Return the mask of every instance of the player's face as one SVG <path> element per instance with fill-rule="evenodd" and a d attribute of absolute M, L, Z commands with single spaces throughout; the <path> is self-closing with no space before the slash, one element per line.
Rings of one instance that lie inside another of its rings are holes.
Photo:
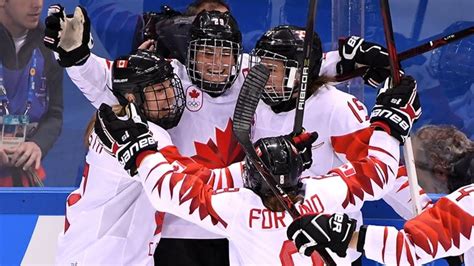
<path fill-rule="evenodd" d="M 225 47 L 199 46 L 196 55 L 196 69 L 200 74 L 205 81 L 213 83 L 217 83 L 226 82 L 228 78 L 232 73 L 233 66 L 236 64 L 231 48 Z"/>
<path fill-rule="evenodd" d="M 175 92 L 170 80 L 167 80 L 162 83 L 160 83 L 146 87 L 144 90 L 145 99 L 144 108 L 147 118 L 156 120 L 168 116 L 176 103 L 175 98 Z"/>
<path fill-rule="evenodd" d="M 265 87 L 265 89 L 268 93 L 272 93 L 278 95 L 283 95 L 284 91 L 283 84 L 284 84 L 285 72 L 285 66 L 283 61 L 279 60 L 264 58 L 263 57 L 261 63 L 267 67 L 270 72 L 270 76 Z"/>
<path fill-rule="evenodd" d="M 2 19 L 3 24 L 5 24 L 11 32 L 13 34 L 20 34 L 26 30 L 30 30 L 36 28 L 38 24 L 43 5 L 43 0 L 0 0 L 0 7 L 2 7 L 5 15 Z"/>

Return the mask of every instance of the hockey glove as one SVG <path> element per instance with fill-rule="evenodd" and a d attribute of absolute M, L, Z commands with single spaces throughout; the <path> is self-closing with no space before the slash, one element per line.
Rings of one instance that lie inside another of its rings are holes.
<path fill-rule="evenodd" d="M 90 55 L 90 51 L 93 46 L 93 40 L 90 31 L 90 22 L 86 11 L 83 7 L 79 6 L 76 7 L 74 14 L 66 16 L 64 9 L 60 4 L 50 5 L 48 12 L 48 16 L 45 21 L 45 30 L 44 43 L 46 47 L 58 53 L 59 57 L 58 62 L 61 67 L 69 67 L 84 64 Z"/>
<path fill-rule="evenodd" d="M 357 68 L 365 66 L 369 67 L 362 77 L 367 85 L 376 88 L 388 77 L 390 76 L 389 63 L 389 59 L 387 51 L 384 47 L 374 43 L 364 41 L 363 38 L 356 36 L 352 36 L 342 41 L 342 42 L 339 46 L 339 54 L 341 58 L 341 61 L 337 63 L 337 72 L 339 75 L 348 73 L 353 71 Z"/>
<path fill-rule="evenodd" d="M 416 81 L 410 76 L 403 76 L 398 86 L 391 88 L 391 78 L 388 78 L 383 87 L 378 92 L 376 103 L 372 111 L 370 121 L 373 126 L 381 128 L 395 138 L 402 144 L 404 143 L 414 122 L 419 118 L 422 112 L 417 89 Z"/>
<path fill-rule="evenodd" d="M 135 104 L 131 103 L 125 107 L 128 115 L 128 120 L 122 120 L 113 112 L 111 107 L 105 104 L 101 105 L 96 115 L 96 120 L 94 126 L 95 131 L 104 147 L 106 151 L 118 159 L 120 164 L 133 176 L 137 173 L 136 159 L 141 152 L 148 151 L 157 151 L 157 144 L 148 128 L 145 117 L 139 113 Z"/>
<path fill-rule="evenodd" d="M 309 256 L 316 250 L 327 248 L 334 252 L 341 257 L 345 257 L 347 253 L 346 252 L 353 233 L 356 227 L 356 220 L 350 218 L 345 214 L 335 214 L 331 215 L 323 214 L 311 214 L 301 216 L 293 221 L 287 229 L 287 237 L 294 242 L 300 253 Z"/>
<path fill-rule="evenodd" d="M 290 138 L 290 142 L 292 143 L 299 152 L 300 155 L 303 161 L 303 166 L 305 170 L 309 169 L 311 166 L 313 161 L 312 160 L 312 144 L 316 141 L 318 137 L 318 133 L 316 132 L 304 132 L 292 138 Z"/>

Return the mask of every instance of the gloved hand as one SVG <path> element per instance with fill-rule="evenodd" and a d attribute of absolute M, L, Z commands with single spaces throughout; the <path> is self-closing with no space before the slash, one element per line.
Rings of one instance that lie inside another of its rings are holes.
<path fill-rule="evenodd" d="M 90 31 L 90 22 L 86 11 L 82 6 L 77 6 L 74 13 L 66 16 L 64 9 L 60 4 L 50 5 L 48 12 L 48 16 L 45 21 L 45 30 L 44 43 L 46 47 L 58 53 L 59 57 L 58 62 L 62 67 L 67 67 L 84 64 L 90 55 L 90 51 L 93 46 L 93 40 Z"/>
<path fill-rule="evenodd" d="M 454 162 L 449 170 L 447 183 L 450 194 L 451 193 L 461 187 L 469 184 L 474 182 L 474 151 L 470 151 L 463 154 L 458 160 Z"/>
<path fill-rule="evenodd" d="M 362 38 L 357 36 L 351 36 L 342 41 L 342 42 L 339 46 L 339 54 L 341 58 L 341 61 L 337 63 L 337 73 L 340 75 L 348 73 L 353 71 L 357 68 L 365 66 L 369 67 L 362 77 L 367 85 L 376 88 L 391 74 L 389 69 L 390 65 L 388 53 L 385 48 L 375 43 L 367 42 Z"/>
<path fill-rule="evenodd" d="M 422 112 L 417 89 L 416 81 L 410 76 L 402 77 L 399 85 L 395 87 L 391 87 L 391 78 L 387 79 L 384 85 L 378 92 L 376 103 L 372 111 L 370 121 L 373 126 L 381 128 L 395 138 L 402 144 L 404 143 L 415 121 L 420 117 Z"/>
<path fill-rule="evenodd" d="M 300 134 L 291 138 L 289 138 L 290 142 L 296 147 L 303 161 L 303 166 L 305 170 L 309 169 L 311 166 L 313 161 L 312 158 L 312 144 L 316 141 L 318 137 L 318 133 L 316 132 L 310 132 L 302 131 L 304 132 Z"/>
<path fill-rule="evenodd" d="M 316 250 L 328 248 L 341 257 L 345 257 L 351 238 L 356 227 L 357 221 L 348 217 L 346 214 L 335 214 L 331 215 L 323 214 L 307 214 L 309 215 L 304 215 L 294 220 L 287 229 L 287 237 L 294 242 L 300 253 L 309 256 Z"/>
<path fill-rule="evenodd" d="M 135 103 L 130 103 L 125 107 L 128 115 L 128 120 L 120 120 L 109 105 L 102 104 L 96 114 L 96 120 L 94 125 L 94 129 L 106 151 L 118 159 L 120 164 L 133 176 L 137 173 L 136 159 L 141 152 L 148 151 L 157 151 L 157 144 L 153 137 L 151 132 L 148 127 L 145 116 L 139 113 Z"/>

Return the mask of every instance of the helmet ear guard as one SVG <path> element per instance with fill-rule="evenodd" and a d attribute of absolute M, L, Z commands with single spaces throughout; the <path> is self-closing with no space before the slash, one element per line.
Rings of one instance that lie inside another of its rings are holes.
<path fill-rule="evenodd" d="M 129 103 L 130 99 L 127 95 L 132 94 L 136 104 L 149 120 L 166 129 L 176 126 L 179 121 L 184 110 L 185 100 L 183 89 L 179 78 L 174 74 L 173 69 L 170 63 L 162 57 L 150 52 L 140 50 L 130 55 L 118 57 L 114 62 L 112 68 L 112 92 L 123 106 Z M 147 99 L 146 94 L 151 94 Z M 149 92 L 144 91 L 149 88 Z M 156 93 L 160 94 L 159 98 Z"/>

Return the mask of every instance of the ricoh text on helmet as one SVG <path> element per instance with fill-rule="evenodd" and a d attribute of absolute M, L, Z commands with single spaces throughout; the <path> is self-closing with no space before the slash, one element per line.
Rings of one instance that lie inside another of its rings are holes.
<path fill-rule="evenodd" d="M 184 110 L 185 103 L 185 99 L 182 86 L 180 80 L 173 72 L 173 68 L 170 63 L 163 58 L 150 52 L 140 50 L 135 53 L 130 55 L 120 57 L 115 60 L 112 67 L 112 76 L 113 82 L 112 89 L 113 93 L 118 99 L 121 105 L 126 105 L 129 101 L 126 94 L 132 94 L 136 103 L 149 120 L 166 129 L 174 127 L 179 121 Z"/>

